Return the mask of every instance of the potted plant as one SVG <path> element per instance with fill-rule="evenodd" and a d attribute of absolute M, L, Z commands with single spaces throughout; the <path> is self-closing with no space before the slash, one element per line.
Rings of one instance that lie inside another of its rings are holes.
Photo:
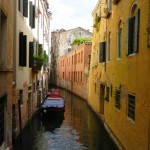
<path fill-rule="evenodd" d="M 42 65 L 45 63 L 46 59 L 44 55 L 43 54 L 37 55 L 39 54 L 35 54 L 33 55 L 34 61 L 34 68 L 36 68 L 36 70 L 41 70 Z"/>

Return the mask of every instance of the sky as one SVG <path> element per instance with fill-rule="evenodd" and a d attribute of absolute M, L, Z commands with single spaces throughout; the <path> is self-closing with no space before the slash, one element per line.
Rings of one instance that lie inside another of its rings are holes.
<path fill-rule="evenodd" d="M 53 31 L 57 29 L 62 29 L 62 28 L 67 30 L 72 29 L 77 27 L 81 27 L 85 29 L 89 29 L 92 33 L 92 20 L 93 20 L 92 16 L 92 12 L 96 5 L 98 1 L 99 0 L 49 0 L 49 8 L 52 13 L 51 28 L 52 32 Z"/>

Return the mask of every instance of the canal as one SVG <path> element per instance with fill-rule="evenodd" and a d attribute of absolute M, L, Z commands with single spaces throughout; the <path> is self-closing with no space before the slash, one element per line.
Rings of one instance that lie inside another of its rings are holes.
<path fill-rule="evenodd" d="M 85 101 L 75 96 L 64 90 L 60 90 L 62 96 L 65 100 L 65 113 L 59 116 L 51 116 L 50 118 L 46 119 L 41 119 L 39 113 L 35 114 L 28 126 L 25 129 L 22 135 L 22 139 L 17 141 L 14 145 L 14 150 L 117 150 L 117 148 L 108 135 L 104 128 L 102 123 L 101 122 L 95 115 L 88 106 Z"/>

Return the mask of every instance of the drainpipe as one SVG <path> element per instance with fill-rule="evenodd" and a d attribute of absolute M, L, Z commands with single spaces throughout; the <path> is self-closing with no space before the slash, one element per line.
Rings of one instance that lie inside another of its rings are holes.
<path fill-rule="evenodd" d="M 149 122 L 148 135 L 148 150 L 150 150 L 150 120 L 149 118 Z"/>
<path fill-rule="evenodd" d="M 149 1 L 148 14 L 148 26 L 147 30 L 148 34 L 148 47 L 150 47 L 150 0 Z"/>
<path fill-rule="evenodd" d="M 106 54 L 107 46 L 106 48 L 107 44 L 107 18 L 106 20 L 106 38 L 105 51 L 105 73 L 106 71 Z"/>

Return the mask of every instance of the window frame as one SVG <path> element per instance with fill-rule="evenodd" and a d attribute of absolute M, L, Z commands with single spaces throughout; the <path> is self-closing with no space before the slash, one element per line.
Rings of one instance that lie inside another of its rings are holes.
<path fill-rule="evenodd" d="M 138 4 L 134 3 L 131 9 L 130 16 L 130 17 L 127 22 L 127 41 L 126 39 L 127 43 L 127 48 L 126 52 L 127 56 L 128 56 L 138 53 L 139 49 L 139 37 L 140 31 L 139 33 L 140 29 L 140 10 L 137 5 Z"/>
<path fill-rule="evenodd" d="M 135 116 L 136 102 L 136 96 L 134 94 L 128 93 L 128 100 L 127 113 L 127 117 L 133 121 L 135 121 Z M 130 102 L 128 101 L 131 100 L 131 97 L 133 98 L 134 96 L 134 102 L 133 99 L 132 100 L 133 102 L 131 105 L 131 101 Z M 133 111 L 133 114 L 131 114 L 132 112 L 131 111 Z M 132 104 L 132 107 L 134 108 L 131 108 L 131 106 Z M 130 98 L 129 97 L 130 95 Z M 130 110 L 130 113 L 129 111 Z"/>
<path fill-rule="evenodd" d="M 120 89 L 116 89 L 115 92 L 115 106 L 119 111 L 121 108 L 121 90 Z"/>

